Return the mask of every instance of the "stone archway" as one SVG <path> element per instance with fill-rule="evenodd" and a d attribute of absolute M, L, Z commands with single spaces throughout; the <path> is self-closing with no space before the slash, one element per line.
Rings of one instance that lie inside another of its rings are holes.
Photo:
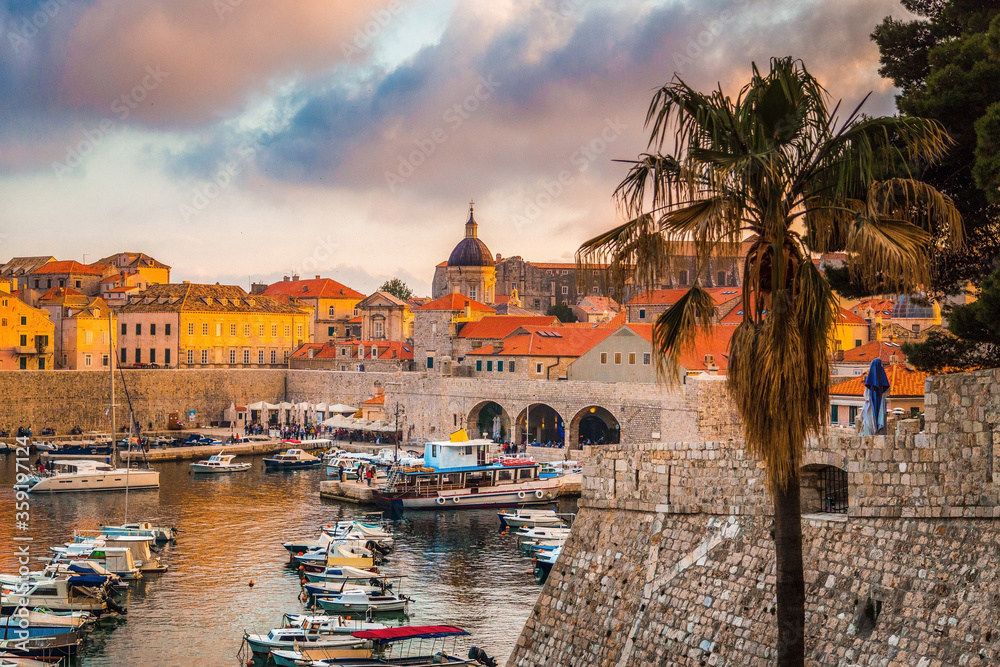
<path fill-rule="evenodd" d="M 593 444 L 617 444 L 621 442 L 621 427 L 619 421 L 610 411 L 603 407 L 594 405 L 585 408 L 576 413 L 570 425 L 570 445 L 574 448 L 579 448 L 588 443 Z"/>
<path fill-rule="evenodd" d="M 552 406 L 542 403 L 533 403 L 519 413 L 515 427 L 516 443 L 529 442 L 546 443 L 551 442 L 561 445 L 565 444 L 566 438 L 566 425 L 562 416 Z"/>
<path fill-rule="evenodd" d="M 466 422 L 466 429 L 470 438 L 481 438 L 486 433 L 486 438 L 499 442 L 509 441 L 511 437 L 511 418 L 506 409 L 496 401 L 487 400 L 477 403 L 468 414 Z M 499 429 L 499 434 L 495 433 Z"/>

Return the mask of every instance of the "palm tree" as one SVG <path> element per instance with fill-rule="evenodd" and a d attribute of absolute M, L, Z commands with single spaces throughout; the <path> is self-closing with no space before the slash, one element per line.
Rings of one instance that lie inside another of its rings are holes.
<path fill-rule="evenodd" d="M 727 387 L 741 419 L 746 448 L 763 462 L 774 507 L 778 666 L 802 666 L 804 658 L 804 593 L 800 496 L 800 469 L 805 438 L 822 433 L 829 407 L 829 343 L 840 304 L 826 280 L 811 260 L 811 252 L 845 250 L 852 275 L 863 284 L 906 292 L 928 283 L 928 257 L 946 243 L 962 244 L 962 220 L 949 198 L 914 177 L 915 170 L 942 157 L 951 140 L 936 121 L 903 117 L 865 117 L 858 106 L 840 122 L 825 90 L 799 60 L 774 58 L 766 75 L 753 66 L 752 78 L 734 101 L 719 89 L 704 95 L 677 77 L 654 93 L 645 124 L 651 130 L 647 152 L 634 161 L 614 195 L 627 222 L 582 244 L 576 256 L 580 266 L 606 261 L 619 284 L 630 278 L 645 287 L 659 283 L 670 271 L 671 257 L 682 243 L 693 244 L 700 275 L 711 255 L 750 242 L 743 264 L 743 320 L 731 337 Z M 710 327 L 716 312 L 710 295 L 697 283 L 655 322 L 653 341 L 661 379 L 669 383 L 678 380 L 677 353 L 693 346 L 696 329 Z M 673 154 L 661 151 L 671 134 L 674 146 Z"/>

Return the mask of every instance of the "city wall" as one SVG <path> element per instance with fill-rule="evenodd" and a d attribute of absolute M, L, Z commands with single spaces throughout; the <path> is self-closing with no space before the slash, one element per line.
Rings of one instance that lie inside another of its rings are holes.
<path fill-rule="evenodd" d="M 736 434 L 736 422 L 717 406 L 726 402 L 719 379 L 693 381 L 672 391 L 648 384 L 547 381 L 509 377 L 501 379 L 452 378 L 416 373 L 333 372 L 309 370 L 263 370 L 221 369 L 215 370 L 139 369 L 115 375 L 118 424 L 125 424 L 127 412 L 126 388 L 141 427 L 163 430 L 171 414 L 176 414 L 189 426 L 221 421 L 230 404 L 297 402 L 360 404 L 381 389 L 385 394 L 385 417 L 390 421 L 398 406 L 407 441 L 416 442 L 444 438 L 459 428 L 474 430 L 480 409 L 491 401 L 500 404 L 509 424 L 531 405 L 546 404 L 558 412 L 566 422 L 568 440 L 573 443 L 581 419 L 595 406 L 606 409 L 619 422 L 624 443 L 726 437 Z M 0 396 L 5 397 L 0 426 L 14 433 L 19 426 L 31 426 L 37 436 L 43 427 L 53 427 L 62 435 L 77 425 L 85 431 L 109 429 L 110 382 L 107 373 L 89 371 L 0 371 Z"/>
<path fill-rule="evenodd" d="M 1000 370 L 929 379 L 925 430 L 920 434 L 917 420 L 899 421 L 893 436 L 824 438 L 808 444 L 803 480 L 804 558 L 806 584 L 807 665 L 934 667 L 1000 664 L 1000 467 L 994 455 L 1000 427 Z M 692 665 L 761 666 L 775 664 L 775 570 L 770 505 L 761 468 L 734 439 L 717 439 L 592 448 L 585 455 L 583 494 L 574 528 L 520 637 L 509 667 Z M 829 466 L 846 472 L 849 508 L 845 514 L 824 513 L 813 473 Z"/>

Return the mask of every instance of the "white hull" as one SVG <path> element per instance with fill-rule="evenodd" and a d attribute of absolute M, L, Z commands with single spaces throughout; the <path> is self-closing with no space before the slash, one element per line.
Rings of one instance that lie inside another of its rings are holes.
<path fill-rule="evenodd" d="M 557 500 L 558 485 L 534 482 L 529 485 L 504 485 L 515 487 L 509 490 L 503 486 L 491 487 L 480 487 L 477 493 L 473 493 L 471 489 L 464 489 L 441 491 L 435 496 L 425 497 L 384 498 L 376 496 L 376 505 L 390 507 L 401 505 L 403 509 L 420 510 L 469 509 L 512 507 L 531 504 L 544 504 Z"/>
<path fill-rule="evenodd" d="M 109 472 L 104 472 L 80 474 L 60 474 L 43 478 L 30 489 L 30 493 L 47 493 L 101 491 L 124 491 L 127 487 L 130 491 L 159 488 L 159 471 L 143 469 L 137 470 L 129 470 L 127 474 L 125 469 L 116 469 Z"/>
<path fill-rule="evenodd" d="M 251 469 L 251 463 L 239 463 L 226 466 L 208 465 L 193 462 L 190 466 L 191 470 L 196 473 L 224 473 L 244 471 Z"/>

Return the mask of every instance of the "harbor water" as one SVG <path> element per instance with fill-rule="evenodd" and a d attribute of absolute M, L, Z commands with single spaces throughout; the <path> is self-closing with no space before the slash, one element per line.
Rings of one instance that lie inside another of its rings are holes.
<path fill-rule="evenodd" d="M 304 611 L 297 572 L 287 567 L 288 555 L 280 543 L 294 539 L 317 538 L 320 525 L 359 516 L 369 509 L 335 501 L 321 501 L 318 492 L 324 469 L 267 473 L 258 456 L 251 471 L 212 476 L 189 474 L 188 462 L 167 462 L 154 465 L 161 473 L 160 490 L 128 493 L 128 520 L 178 526 L 183 533 L 160 554 L 170 567 L 168 573 L 147 575 L 127 594 L 127 617 L 102 623 L 87 639 L 73 667 L 145 665 L 235 665 L 244 630 L 260 633 L 277 626 L 283 613 Z M 403 575 L 401 592 L 411 597 L 409 624 L 450 623 L 471 631 L 471 641 L 505 664 L 540 591 L 528 560 L 519 556 L 513 537 L 499 535 L 496 510 L 454 510 L 406 514 L 394 525 L 396 544 L 383 569 L 392 576 Z M 0 573 L 17 572 L 14 535 L 31 536 L 32 559 L 50 556 L 47 547 L 71 540 L 74 530 L 95 530 L 103 523 L 117 524 L 125 520 L 125 493 L 85 493 L 31 496 L 27 530 L 15 530 L 15 459 L 10 453 L 0 458 Z M 574 511 L 564 503 L 561 511 Z"/>

